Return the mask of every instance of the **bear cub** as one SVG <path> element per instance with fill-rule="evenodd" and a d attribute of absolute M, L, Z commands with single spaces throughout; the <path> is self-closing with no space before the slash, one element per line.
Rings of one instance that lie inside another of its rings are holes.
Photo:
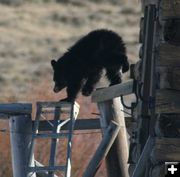
<path fill-rule="evenodd" d="M 121 83 L 121 73 L 127 72 L 129 69 L 129 64 L 126 53 L 126 48 L 124 43 L 121 37 L 116 33 L 110 30 L 102 29 L 96 30 L 91 32 L 82 38 L 78 41 L 71 47 L 68 50 L 65 54 L 56 61 L 52 59 L 51 64 L 54 71 L 53 81 L 54 79 L 55 84 L 54 88 L 54 92 L 58 92 L 67 86 L 67 98 L 59 101 L 66 101 L 71 102 L 76 100 L 77 94 L 81 91 L 84 96 L 89 96 L 93 91 L 97 82 L 101 79 L 102 70 L 105 69 L 106 71 L 106 76 L 110 83 L 110 85 L 114 85 L 120 83 Z"/>

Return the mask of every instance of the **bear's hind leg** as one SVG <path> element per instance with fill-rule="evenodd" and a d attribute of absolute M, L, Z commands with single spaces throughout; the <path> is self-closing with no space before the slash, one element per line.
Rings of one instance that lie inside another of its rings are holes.
<path fill-rule="evenodd" d="M 110 82 L 110 86 L 118 84 L 122 82 L 121 78 L 120 67 L 119 67 L 115 66 L 117 67 L 107 68 L 106 69 L 106 75 L 108 79 Z"/>

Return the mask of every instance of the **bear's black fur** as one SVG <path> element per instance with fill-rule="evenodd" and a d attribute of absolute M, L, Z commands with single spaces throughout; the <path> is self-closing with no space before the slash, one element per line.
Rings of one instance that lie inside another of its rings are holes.
<path fill-rule="evenodd" d="M 125 45 L 122 39 L 119 35 L 114 32 L 109 30 L 102 29 L 100 30 L 96 30 L 91 32 L 82 38 L 74 45 L 61 57 L 57 61 L 53 60 L 51 62 L 54 72 L 54 79 L 53 77 L 55 83 L 54 92 L 58 92 L 63 88 L 67 87 L 67 98 L 62 101 L 74 101 L 79 91 L 81 90 L 83 95 L 88 96 L 91 94 L 94 89 L 95 85 L 100 79 L 103 69 L 107 70 L 106 71 L 106 75 L 109 81 L 110 81 L 110 85 L 114 85 L 120 83 L 121 83 L 121 75 L 120 70 L 121 68 L 123 73 L 129 70 L 129 65 L 126 54 L 126 50 Z"/>

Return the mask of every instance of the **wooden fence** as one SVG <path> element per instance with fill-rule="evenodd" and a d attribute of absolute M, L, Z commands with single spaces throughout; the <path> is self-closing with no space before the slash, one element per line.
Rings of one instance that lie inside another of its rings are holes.
<path fill-rule="evenodd" d="M 100 113 L 100 118 L 97 119 L 77 120 L 75 128 L 79 130 L 90 129 L 102 129 L 104 136 L 100 145 L 83 176 L 90 177 L 94 176 L 99 166 L 102 159 L 106 157 L 108 177 L 164 177 L 164 165 L 166 161 L 180 161 L 180 81 L 180 20 L 180 0 L 142 0 L 142 10 L 144 15 L 140 21 L 140 42 L 141 46 L 140 53 L 140 61 L 132 67 L 131 74 L 132 78 L 128 81 L 117 85 L 95 91 L 92 96 L 92 101 L 97 103 Z M 33 125 L 33 121 L 31 121 L 31 113 L 32 109 L 30 104 L 0 104 L 0 113 L 2 118 L 10 118 L 10 126 L 12 131 L 16 132 L 30 132 Z M 26 156 L 28 149 L 29 137 L 18 133 L 11 135 L 14 177 L 18 177 L 25 176 L 24 165 L 28 164 Z M 123 106 L 126 106 L 123 100 L 124 95 L 128 95 L 134 93 L 138 100 L 129 106 L 131 117 L 124 117 Z M 46 121 L 41 121 L 40 130 L 48 130 L 50 128 Z M 127 138 L 127 132 L 129 133 L 130 139 Z M 18 148 L 20 146 L 23 148 Z M 47 176 L 47 174 L 42 175 Z"/>

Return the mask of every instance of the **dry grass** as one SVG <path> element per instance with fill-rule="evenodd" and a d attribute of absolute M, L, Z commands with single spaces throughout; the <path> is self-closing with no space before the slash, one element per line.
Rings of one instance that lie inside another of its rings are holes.
<path fill-rule="evenodd" d="M 0 5 L 0 31 L 1 35 L 0 52 L 0 94 L 1 92 L 0 102 L 32 102 L 35 109 L 35 102 L 41 100 L 58 100 L 66 95 L 64 92 L 57 95 L 52 92 L 52 71 L 50 65 L 50 59 L 58 57 L 79 38 L 91 30 L 99 28 L 106 28 L 114 30 L 124 37 L 128 49 L 128 53 L 131 63 L 137 61 L 138 49 L 139 17 L 140 13 L 138 1 L 132 4 L 128 2 L 122 5 L 105 1 L 94 2 L 93 0 L 89 1 L 74 0 L 73 3 L 42 3 L 38 4 L 32 3 L 24 3 L 19 6 L 10 6 Z M 97 147 L 101 138 L 101 134 L 74 135 L 73 162 L 73 177 L 80 177 L 94 151 Z M 2 160 L 0 160 L 0 177 L 7 177 L 12 176 L 10 154 L 9 134 L 4 134 L 0 133 L 0 155 Z M 95 117 L 92 113 L 97 111 L 96 105 L 92 104 L 89 98 L 80 97 L 77 101 L 80 103 L 81 107 L 79 118 L 86 118 Z M 105 177 L 104 165 L 98 172 L 97 177 Z M 8 122 L 1 121 L 0 128 L 8 128 Z M 46 153 L 45 148 L 42 153 Z M 5 164 L 3 159 L 7 159 Z"/>
<path fill-rule="evenodd" d="M 81 5 L 67 4 L 64 3 L 60 4 L 51 3 L 43 4 L 26 4 L 17 7 L 0 5 L 0 31 L 1 35 L 0 54 L 0 66 L 1 70 L 0 81 L 3 85 L 0 89 L 1 93 L 9 91 L 8 95 L 14 96 L 18 99 L 27 99 L 21 95 L 24 95 L 29 90 L 30 84 L 28 83 L 41 82 L 45 76 L 51 75 L 50 60 L 58 57 L 81 36 L 94 29 L 101 28 L 108 28 L 114 30 L 122 35 L 127 44 L 129 57 L 133 63 L 137 59 L 138 47 L 138 36 L 139 12 L 138 3 L 135 7 L 130 4 L 123 6 L 118 6 L 107 2 L 98 4 L 87 1 L 83 2 L 79 1 Z"/>

